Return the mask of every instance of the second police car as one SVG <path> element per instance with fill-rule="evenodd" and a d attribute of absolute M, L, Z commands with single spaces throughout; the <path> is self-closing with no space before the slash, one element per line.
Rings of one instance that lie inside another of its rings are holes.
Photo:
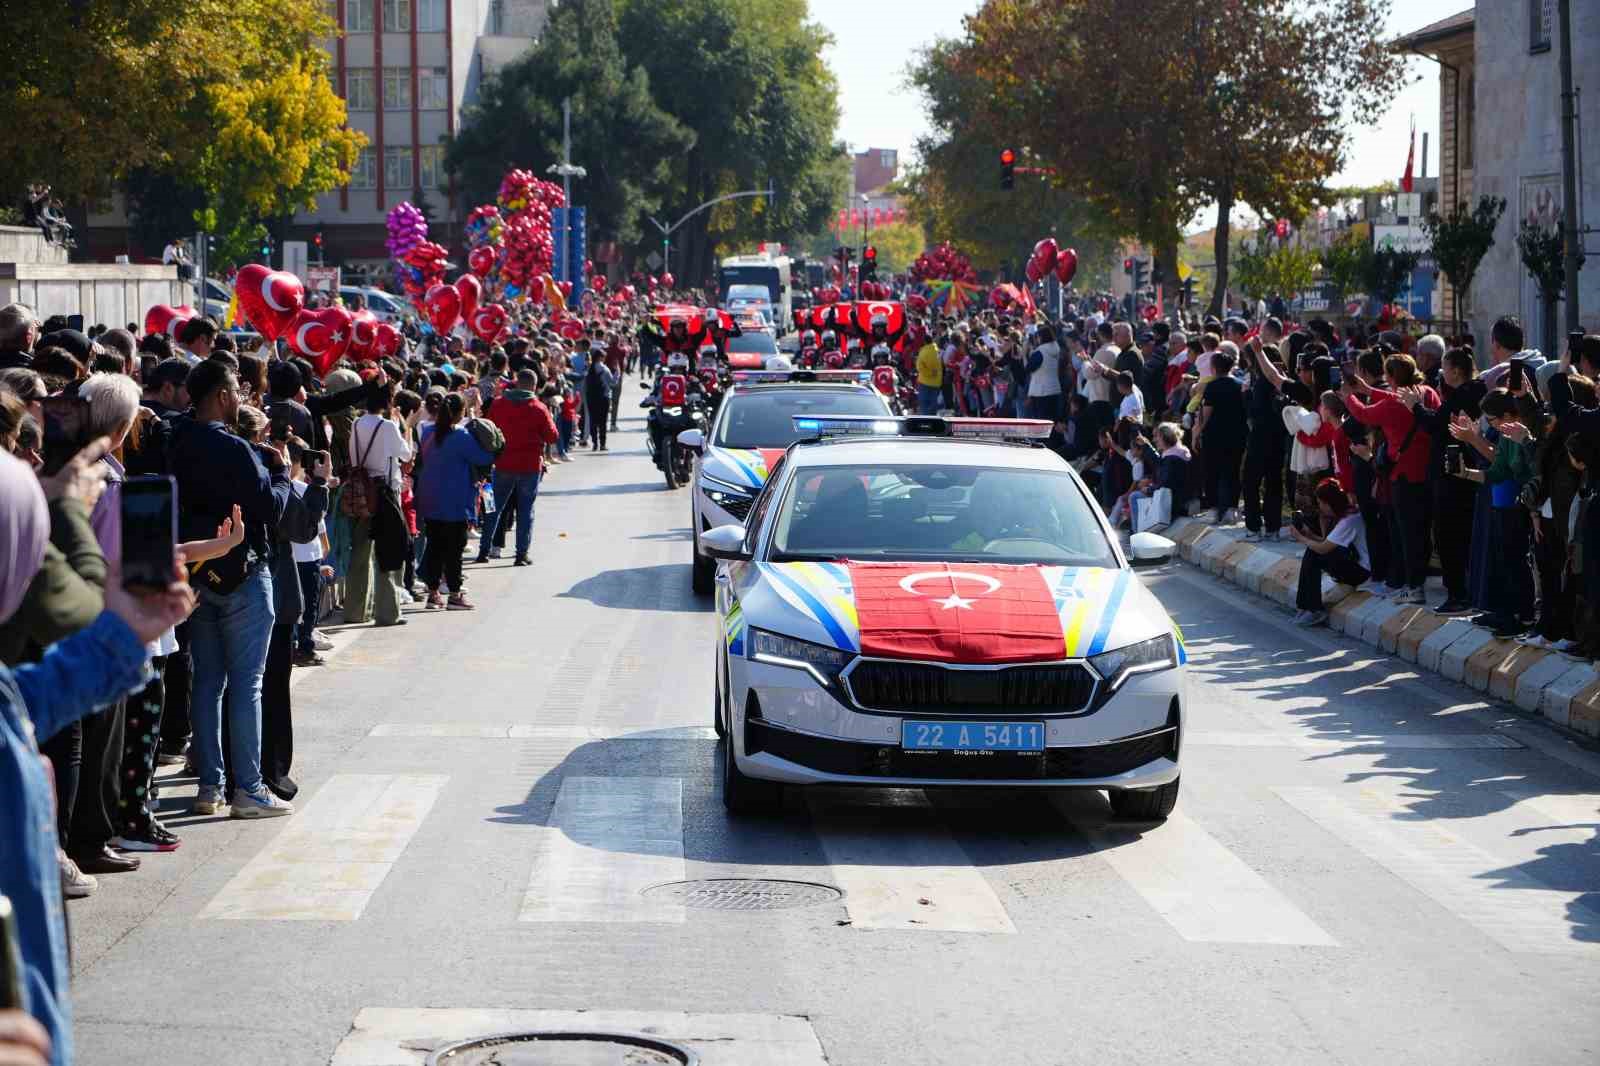
<path fill-rule="evenodd" d="M 744 521 L 772 466 L 803 433 L 794 424 L 794 416 L 861 415 L 888 415 L 886 402 L 870 388 L 871 375 L 865 371 L 736 371 L 730 391 L 720 405 L 708 435 L 691 429 L 678 435 L 681 443 L 699 452 L 691 504 L 694 591 L 710 595 L 715 562 L 701 550 L 700 535 L 717 526 Z"/>
<path fill-rule="evenodd" d="M 721 563 L 715 580 L 722 637 L 716 650 L 715 711 L 724 802 L 734 812 L 775 807 L 786 785 L 1070 787 L 1107 790 L 1115 814 L 1144 821 L 1166 818 L 1177 801 L 1186 694 L 1184 643 L 1175 624 L 1133 571 L 1109 525 L 1076 473 L 1053 452 L 1014 441 L 1049 434 L 1050 423 L 976 419 L 796 418 L 798 432 L 817 438 L 789 449 L 742 523 L 703 532 L 699 543 Z M 1173 552 L 1172 541 L 1140 533 L 1131 544 L 1136 561 L 1162 561 Z"/>

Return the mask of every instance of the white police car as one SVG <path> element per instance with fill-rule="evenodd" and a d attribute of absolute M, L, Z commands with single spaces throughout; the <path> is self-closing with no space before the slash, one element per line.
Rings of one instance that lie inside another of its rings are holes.
<path fill-rule="evenodd" d="M 721 403 L 708 436 L 695 429 L 680 432 L 679 442 L 700 453 L 691 497 L 693 557 L 692 585 L 697 594 L 711 594 L 715 563 L 701 551 L 700 535 L 716 526 L 744 521 L 755 496 L 788 446 L 805 435 L 794 427 L 794 416 L 861 415 L 878 416 L 890 413 L 882 397 L 870 388 L 870 371 L 753 371 L 734 372 L 732 387 Z"/>
<path fill-rule="evenodd" d="M 1171 812 L 1178 796 L 1187 657 L 1180 631 L 1131 568 L 1106 520 L 1075 472 L 1053 452 L 1016 443 L 1017 438 L 1049 435 L 1050 423 L 976 419 L 796 418 L 798 430 L 818 438 L 792 447 L 750 509 L 748 523 L 714 527 L 699 539 L 718 565 L 716 603 L 723 637 L 717 647 L 715 723 L 719 734 L 723 799 L 732 812 L 774 807 L 785 785 L 1077 787 L 1107 790 L 1118 816 L 1157 821 Z M 1163 561 L 1174 549 L 1166 539 L 1141 533 L 1131 548 L 1138 561 Z"/>

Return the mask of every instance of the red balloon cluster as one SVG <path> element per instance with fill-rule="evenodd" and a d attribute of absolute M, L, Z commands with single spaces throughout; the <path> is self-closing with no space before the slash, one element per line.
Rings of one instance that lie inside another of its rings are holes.
<path fill-rule="evenodd" d="M 813 290 L 813 299 L 816 304 L 829 304 L 838 302 L 841 297 L 840 287 L 833 285 L 821 287 Z"/>
<path fill-rule="evenodd" d="M 311 362 L 319 377 L 325 376 L 351 347 L 354 319 L 350 312 L 342 307 L 331 306 L 315 310 L 302 309 L 293 319 L 284 335 L 290 347 Z"/>
<path fill-rule="evenodd" d="M 421 242 L 409 250 L 405 255 L 403 262 L 417 273 L 402 277 L 402 285 L 406 294 L 421 311 L 421 299 L 433 287 L 443 282 L 448 263 L 448 254 L 445 248 L 433 242 Z"/>
<path fill-rule="evenodd" d="M 977 283 L 977 276 L 972 267 L 969 257 L 953 248 L 947 241 L 921 254 L 911 267 L 910 275 L 913 280 L 920 282 L 932 280 L 953 280 L 973 284 Z"/>
<path fill-rule="evenodd" d="M 868 281 L 860 283 L 860 298 L 868 300 L 887 300 L 891 298 L 892 292 L 891 286 L 885 282 Z"/>
<path fill-rule="evenodd" d="M 512 170 L 505 175 L 499 189 L 498 202 L 503 214 L 501 237 L 505 250 L 501 271 L 505 283 L 531 296 L 531 280 L 551 272 L 554 255 L 552 228 L 552 210 L 565 206 L 565 196 L 560 185 L 540 179 L 527 170 Z"/>
<path fill-rule="evenodd" d="M 919 293 L 910 293 L 906 297 L 904 302 L 909 310 L 920 313 L 926 311 L 929 305 L 926 297 Z"/>
<path fill-rule="evenodd" d="M 1036 243 L 1033 253 L 1025 267 L 1025 272 L 1029 282 L 1035 284 L 1043 280 L 1053 271 L 1062 285 L 1067 285 L 1075 274 L 1077 263 L 1077 255 L 1074 249 L 1061 249 L 1053 238 L 1047 237 Z"/>

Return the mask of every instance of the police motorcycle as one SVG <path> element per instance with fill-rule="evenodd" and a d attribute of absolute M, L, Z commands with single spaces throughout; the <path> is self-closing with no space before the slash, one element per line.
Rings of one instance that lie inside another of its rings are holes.
<path fill-rule="evenodd" d="M 694 454 L 677 441 L 678 433 L 691 428 L 705 431 L 710 421 L 705 390 L 694 366 L 694 354 L 709 341 L 707 324 L 699 308 L 657 307 L 654 317 L 663 334 L 661 345 L 667 354 L 654 382 L 640 382 L 651 394 L 639 405 L 650 410 L 647 419 L 647 446 L 653 461 L 662 473 L 669 490 L 688 483 L 692 475 Z"/>

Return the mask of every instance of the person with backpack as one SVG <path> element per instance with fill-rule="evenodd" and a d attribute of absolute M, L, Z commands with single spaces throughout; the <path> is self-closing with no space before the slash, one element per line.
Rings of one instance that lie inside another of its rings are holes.
<path fill-rule="evenodd" d="M 350 465 L 339 501 L 343 513 L 351 520 L 351 552 L 345 604 L 345 622 L 358 625 L 369 621 L 369 596 L 374 605 L 377 627 L 403 625 L 398 595 L 401 566 L 387 572 L 378 567 L 375 586 L 373 580 L 375 561 L 373 524 L 381 504 L 379 494 L 387 490 L 397 501 L 402 488 L 402 465 L 411 461 L 414 454 L 392 413 L 395 390 L 393 384 L 383 384 L 369 391 L 366 414 L 357 419 L 351 431 L 349 446 Z"/>
<path fill-rule="evenodd" d="M 495 463 L 495 454 L 478 441 L 477 435 L 462 424 L 466 406 L 459 393 L 445 395 L 432 425 L 423 429 L 418 450 L 419 462 L 415 488 L 418 512 L 426 528 L 427 541 L 420 578 L 428 591 L 426 609 L 472 610 L 475 606 L 468 601 L 463 590 L 462 558 L 467 542 L 469 525 L 477 516 L 479 469 Z M 448 602 L 441 591 L 441 584 L 449 586 Z"/>

